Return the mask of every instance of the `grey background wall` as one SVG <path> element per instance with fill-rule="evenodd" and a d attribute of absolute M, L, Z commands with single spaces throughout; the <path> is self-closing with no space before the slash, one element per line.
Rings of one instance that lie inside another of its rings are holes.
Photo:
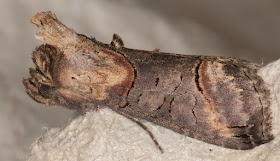
<path fill-rule="evenodd" d="M 280 57 L 280 12 L 280 2 L 270 0 L 265 1 L 257 0 L 250 0 L 246 1 L 238 0 L 228 2 L 215 0 L 209 1 L 198 0 L 194 1 L 178 1 L 163 0 L 159 1 L 141 0 L 53 0 L 46 1 L 42 0 L 27 0 L 23 1 L 11 0 L 0 0 L 0 116 L 0 160 L 22 160 L 29 149 L 30 144 L 45 130 L 61 126 L 73 117 L 73 111 L 58 107 L 46 108 L 34 102 L 25 94 L 25 90 L 21 82 L 22 77 L 28 77 L 28 68 L 33 66 L 30 54 L 34 48 L 42 43 L 34 38 L 37 28 L 29 23 L 29 19 L 37 12 L 49 10 L 53 11 L 61 21 L 78 32 L 89 36 L 93 36 L 98 40 L 109 43 L 114 33 L 118 33 L 123 38 L 126 47 L 137 48 L 152 50 L 157 47 L 162 51 L 186 54 L 227 56 L 236 57 L 266 64 Z"/>

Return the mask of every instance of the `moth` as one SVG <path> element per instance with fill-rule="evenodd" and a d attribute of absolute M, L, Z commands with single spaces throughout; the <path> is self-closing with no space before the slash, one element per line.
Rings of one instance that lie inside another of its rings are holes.
<path fill-rule="evenodd" d="M 125 48 L 121 37 L 114 33 L 111 44 L 106 44 L 77 33 L 67 27 L 58 20 L 50 11 L 36 14 L 30 21 L 40 27 L 36 37 L 46 43 L 36 48 L 31 55 L 36 67 L 30 69 L 30 78 L 22 79 L 28 95 L 36 101 L 47 106 L 60 105 L 70 109 L 83 110 L 95 109 L 99 107 L 107 107 L 133 120 L 143 119 L 172 130 L 179 133 L 202 141 L 231 149 L 246 150 L 271 141 L 273 137 L 271 130 L 270 94 L 261 77 L 257 75 L 260 65 L 243 60 L 233 58 L 208 56 L 183 55 L 160 52 L 159 50 L 149 51 Z M 160 148 L 150 132 L 148 131 L 156 144 Z M 142 127 L 147 130 L 143 124 L 136 122 Z"/>

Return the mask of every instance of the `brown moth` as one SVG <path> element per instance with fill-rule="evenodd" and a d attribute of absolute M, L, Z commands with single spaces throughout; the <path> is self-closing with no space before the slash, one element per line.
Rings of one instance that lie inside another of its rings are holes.
<path fill-rule="evenodd" d="M 39 31 L 36 35 L 37 38 L 47 43 L 36 48 L 31 55 L 37 68 L 29 70 L 31 77 L 23 80 L 27 92 L 34 100 L 47 106 L 60 105 L 71 109 L 84 110 L 105 106 L 133 120 L 144 119 L 182 134 L 205 142 L 233 149 L 248 150 L 272 140 L 270 108 L 269 91 L 265 86 L 261 77 L 256 74 L 261 66 L 244 60 L 232 58 L 208 56 L 195 56 L 165 53 L 158 50 L 148 51 L 125 48 L 122 40 L 118 35 L 114 35 L 111 44 L 105 44 L 77 33 L 64 25 L 50 12 L 43 12 L 35 15 L 30 21 L 39 27 Z M 143 124 L 137 122 L 144 128 Z"/>

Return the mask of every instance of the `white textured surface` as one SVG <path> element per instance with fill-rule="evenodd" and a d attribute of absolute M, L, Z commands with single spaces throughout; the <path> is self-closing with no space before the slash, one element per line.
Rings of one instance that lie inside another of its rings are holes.
<path fill-rule="evenodd" d="M 201 142 L 197 140 L 189 138 L 162 127 L 157 126 L 147 122 L 145 123 L 150 129 L 156 137 L 165 152 L 162 155 L 155 146 L 146 132 L 137 125 L 129 120 L 115 113 L 108 109 L 104 109 L 97 112 L 88 112 L 85 116 L 81 116 L 75 119 L 69 124 L 62 128 L 51 129 L 44 134 L 32 144 L 31 150 L 26 159 L 31 161 L 44 160 L 61 160 L 65 159 L 70 161 L 91 160 L 107 161 L 112 160 L 173 160 L 171 161 L 188 160 L 194 161 L 203 160 L 234 160 L 238 161 L 259 160 L 279 160 L 280 156 L 280 147 L 279 134 L 272 142 L 262 145 L 251 150 L 245 151 L 231 150 Z"/>
<path fill-rule="evenodd" d="M 272 121 L 273 125 L 273 134 L 277 136 L 280 136 L 280 59 L 278 60 L 273 62 L 267 65 L 260 70 L 259 70 L 258 74 L 262 77 L 263 77 L 265 82 L 271 93 L 271 109 L 274 116 Z M 280 161 L 280 156 L 279 159 Z"/>

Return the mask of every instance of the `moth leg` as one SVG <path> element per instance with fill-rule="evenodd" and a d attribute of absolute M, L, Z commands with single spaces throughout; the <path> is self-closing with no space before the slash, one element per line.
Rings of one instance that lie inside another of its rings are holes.
<path fill-rule="evenodd" d="M 161 153 L 165 153 L 164 152 L 162 148 L 157 141 L 153 134 L 148 128 L 147 126 L 146 126 L 142 123 L 136 118 L 132 117 L 129 115 L 120 111 L 115 111 L 118 113 L 122 115 L 131 120 L 137 124 L 148 133 L 151 138 L 158 149 L 159 149 Z"/>

